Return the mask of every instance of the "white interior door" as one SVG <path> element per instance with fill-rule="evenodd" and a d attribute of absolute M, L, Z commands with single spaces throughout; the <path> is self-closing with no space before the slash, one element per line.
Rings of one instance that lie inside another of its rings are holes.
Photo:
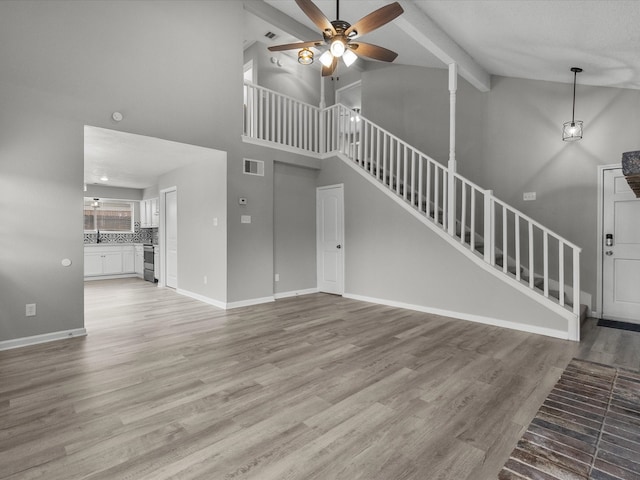
<path fill-rule="evenodd" d="M 178 234 L 177 221 L 177 194 L 176 190 L 166 192 L 165 197 L 165 244 L 166 286 L 173 288 L 177 288 L 177 254 L 178 242 L 177 238 Z"/>
<path fill-rule="evenodd" d="M 621 169 L 604 170 L 603 187 L 603 229 L 601 241 L 603 242 L 602 270 L 603 274 L 603 318 L 623 321 L 640 324 L 640 199 L 636 198 L 623 175 Z M 607 245 L 607 235 L 611 235 L 610 245 Z"/>
<path fill-rule="evenodd" d="M 342 295 L 344 291 L 344 207 L 343 185 L 324 187 L 317 188 L 317 278 L 319 291 L 329 293 Z"/>

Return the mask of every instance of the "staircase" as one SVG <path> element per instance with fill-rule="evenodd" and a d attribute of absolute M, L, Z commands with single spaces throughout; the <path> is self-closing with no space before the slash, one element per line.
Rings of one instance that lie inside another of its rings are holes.
<path fill-rule="evenodd" d="M 320 158 L 335 156 L 340 158 L 471 259 L 506 282 L 568 320 L 570 339 L 579 340 L 580 300 L 580 248 L 494 196 L 492 191 L 483 189 L 419 151 L 397 137 L 342 105 L 321 109 L 259 86 L 245 83 L 245 108 L 244 141 Z"/>

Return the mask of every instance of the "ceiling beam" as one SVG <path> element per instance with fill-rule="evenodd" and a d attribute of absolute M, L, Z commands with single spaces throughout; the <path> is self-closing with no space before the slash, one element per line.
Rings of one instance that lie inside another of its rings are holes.
<path fill-rule="evenodd" d="M 491 87 L 490 74 L 481 66 L 411 0 L 398 0 L 406 12 L 394 20 L 394 23 L 409 35 L 419 44 L 428 50 L 447 65 L 455 62 L 458 66 L 459 74 L 479 90 L 483 92 L 489 91 Z"/>

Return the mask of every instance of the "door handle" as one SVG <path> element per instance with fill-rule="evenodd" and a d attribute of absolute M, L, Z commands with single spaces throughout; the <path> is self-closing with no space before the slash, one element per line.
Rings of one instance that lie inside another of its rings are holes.
<path fill-rule="evenodd" d="M 613 251 L 609 251 L 611 250 L 607 251 L 604 253 L 608 256 L 609 256 L 613 255 Z"/>
<path fill-rule="evenodd" d="M 337 245 L 336 247 L 337 249 L 341 249 L 341 245 Z"/>

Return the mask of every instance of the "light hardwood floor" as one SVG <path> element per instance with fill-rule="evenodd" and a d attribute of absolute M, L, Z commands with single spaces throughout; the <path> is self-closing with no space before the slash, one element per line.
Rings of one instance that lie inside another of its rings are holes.
<path fill-rule="evenodd" d="M 201 479 L 312 480 L 495 479 L 503 463 L 570 359 L 581 350 L 575 343 L 425 314 L 359 302 L 319 293 L 226 312 L 144 282 L 133 279 L 89 282 L 85 286 L 87 337 L 0 352 L 0 479 Z"/>

